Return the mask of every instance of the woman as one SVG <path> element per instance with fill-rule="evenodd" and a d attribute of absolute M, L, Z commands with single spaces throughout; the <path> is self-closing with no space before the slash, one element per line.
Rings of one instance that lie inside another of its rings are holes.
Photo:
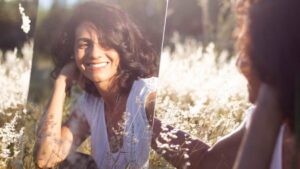
<path fill-rule="evenodd" d="M 143 36 L 135 24 L 130 20 L 128 15 L 116 7 L 94 1 L 80 4 L 75 10 L 64 31 L 62 38 L 55 49 L 53 54 L 55 66 L 53 73 L 55 80 L 54 89 L 47 110 L 44 114 L 38 129 L 38 137 L 36 149 L 36 157 L 38 166 L 42 168 L 51 167 L 64 160 L 91 134 L 92 155 L 98 168 L 142 168 L 147 165 L 151 135 L 150 125 L 153 112 L 156 80 L 153 76 L 157 76 L 157 56 L 151 45 Z M 62 116 L 65 99 L 75 81 L 85 90 L 73 108 L 70 116 L 64 124 L 62 124 Z"/>
<path fill-rule="evenodd" d="M 248 169 L 246 168 L 266 169 L 264 168 L 279 169 L 300 168 L 299 141 L 299 118 L 298 120 L 300 99 L 299 100 L 300 84 L 300 35 L 300 21 L 298 17 L 300 14 L 300 1 L 296 0 L 275 0 L 271 1 L 265 0 L 252 1 L 248 0 L 244 4 L 244 22 L 247 32 L 245 38 L 248 42 L 244 44 L 244 50 L 253 63 L 253 68 L 262 83 L 259 93 L 256 109 L 251 120 L 250 126 L 247 130 L 235 168 Z"/>

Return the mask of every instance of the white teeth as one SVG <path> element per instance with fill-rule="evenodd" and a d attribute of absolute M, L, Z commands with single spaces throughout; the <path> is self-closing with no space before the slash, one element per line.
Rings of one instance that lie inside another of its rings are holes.
<path fill-rule="evenodd" d="M 100 68 L 104 67 L 109 63 L 107 62 L 101 62 L 103 63 L 92 64 L 88 64 L 88 67 L 95 68 Z"/>

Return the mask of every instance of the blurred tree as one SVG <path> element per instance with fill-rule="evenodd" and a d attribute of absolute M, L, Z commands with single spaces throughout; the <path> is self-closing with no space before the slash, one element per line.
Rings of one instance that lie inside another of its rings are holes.
<path fill-rule="evenodd" d="M 215 40 L 216 32 L 217 34 L 217 26 L 219 10 L 219 0 L 199 0 L 199 2 L 203 9 L 203 19 L 204 31 L 204 35 L 205 41 L 211 41 Z"/>
<path fill-rule="evenodd" d="M 48 11 L 44 11 L 42 10 L 38 13 L 42 15 L 38 20 L 36 33 L 35 40 L 35 52 L 42 56 L 50 56 L 52 44 L 55 43 L 56 38 L 59 36 L 68 17 L 69 17 L 70 11 L 66 6 L 65 2 L 64 2 L 60 0 L 54 0 L 51 7 Z"/>
<path fill-rule="evenodd" d="M 179 33 L 181 37 L 192 37 L 198 40 L 202 40 L 203 30 L 203 22 L 202 9 L 199 4 L 197 0 L 184 0 L 186 1 L 178 0 L 170 0 L 169 4 L 168 13 L 166 32 L 168 38 L 170 38 L 174 31 Z"/>
<path fill-rule="evenodd" d="M 205 44 L 209 43 L 210 42 L 214 42 L 217 50 L 227 50 L 231 53 L 233 52 L 234 46 L 233 32 L 235 25 L 235 19 L 231 0 L 198 0 L 203 9 L 203 22 L 204 28 L 203 35 Z"/>

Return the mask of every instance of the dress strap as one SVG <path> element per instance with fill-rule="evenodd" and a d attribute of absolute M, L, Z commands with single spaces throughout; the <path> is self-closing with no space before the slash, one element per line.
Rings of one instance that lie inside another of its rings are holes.
<path fill-rule="evenodd" d="M 282 169 L 282 153 L 283 139 L 285 127 L 285 125 L 282 125 L 280 129 L 280 131 L 278 135 L 275 147 L 272 158 L 272 163 L 271 161 L 270 169 Z"/>

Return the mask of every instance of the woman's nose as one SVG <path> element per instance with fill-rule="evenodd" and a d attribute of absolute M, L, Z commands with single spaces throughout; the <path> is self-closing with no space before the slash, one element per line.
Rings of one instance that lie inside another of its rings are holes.
<path fill-rule="evenodd" d="M 93 44 L 90 49 L 89 53 L 89 57 L 94 58 L 99 58 L 104 56 L 105 54 L 105 50 L 100 46 L 102 45 L 97 44 Z"/>

